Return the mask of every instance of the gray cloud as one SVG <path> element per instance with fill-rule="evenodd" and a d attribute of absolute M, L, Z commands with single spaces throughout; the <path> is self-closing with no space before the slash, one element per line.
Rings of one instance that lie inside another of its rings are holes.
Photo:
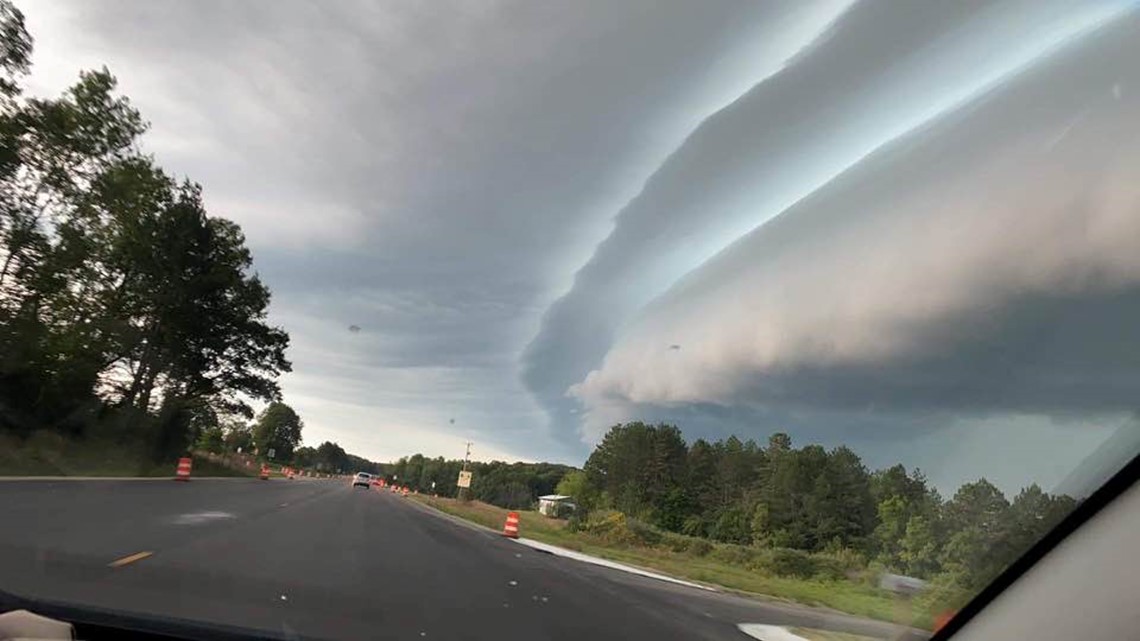
<path fill-rule="evenodd" d="M 724 247 L 825 184 L 883 144 L 959 107 L 963 102 L 1031 65 L 1046 53 L 1116 14 L 1121 8 L 1104 4 L 1093 8 L 1032 3 L 999 3 L 979 12 L 948 4 L 892 6 L 863 2 L 844 15 L 828 34 L 783 70 L 704 123 L 620 213 L 616 229 L 577 276 L 573 290 L 549 309 L 541 331 L 528 348 L 523 379 L 559 421 L 574 404 L 563 395 L 602 362 L 618 332 L 647 334 L 627 326 L 642 307 Z M 673 361 L 645 360 L 646 366 L 692 365 L 693 350 L 683 349 Z M 717 312 L 700 306 L 688 308 L 690 317 L 717 318 Z M 650 334 L 664 345 L 683 343 L 682 335 Z M 713 386 L 721 381 L 716 372 L 693 370 Z M 849 207 L 835 218 L 858 219 Z M 640 386 L 645 380 L 631 377 L 622 384 Z M 851 252 L 862 251 L 856 240 L 846 245 Z M 810 294 L 797 303 L 811 305 Z"/>
<path fill-rule="evenodd" d="M 586 406 L 594 435 L 614 420 L 656 405 L 766 406 L 805 432 L 841 434 L 847 441 L 937 431 L 956 420 L 1035 415 L 1073 423 L 1116 424 L 1135 411 L 1140 369 L 1140 189 L 1133 178 L 1140 167 L 1134 128 L 1140 109 L 1140 74 L 1131 62 L 1140 52 L 1140 17 L 1130 15 L 1055 54 L 968 105 L 883 148 L 687 276 L 625 327 L 601 365 L 571 391 Z"/>
<path fill-rule="evenodd" d="M 203 183 L 212 210 L 242 223 L 256 252 L 258 267 L 275 292 L 274 315 L 293 330 L 296 374 L 285 381 L 286 394 L 310 397 L 302 372 L 320 371 L 347 390 L 364 375 L 377 387 L 415 387 L 393 372 L 441 368 L 476 390 L 488 378 L 507 382 L 481 405 L 510 409 L 506 418 L 477 414 L 456 430 L 483 430 L 496 448 L 520 455 L 578 457 L 581 445 L 553 453 L 536 439 L 517 439 L 519 429 L 543 430 L 545 418 L 520 387 L 514 359 L 536 326 L 542 310 L 568 283 L 568 276 L 607 231 L 609 215 L 704 116 L 771 72 L 796 49 L 800 31 L 822 28 L 848 5 L 845 0 L 824 0 L 812 3 L 720 2 L 708 7 L 684 2 L 532 4 L 253 2 L 249 3 L 105 2 L 26 7 L 38 44 L 34 89 L 56 91 L 81 67 L 108 64 L 154 126 L 146 142 L 164 165 Z M 457 404 L 425 382 L 416 398 L 400 396 L 403 405 L 430 408 Z M 317 429 L 331 429 L 318 401 L 303 408 Z M 376 392 L 354 397 L 383 416 L 391 409 Z M 390 456 L 415 447 L 410 436 L 387 451 Z M 368 330 L 339 336 L 351 323 Z M 358 424 L 355 431 L 385 429 L 374 424 Z"/>
<path fill-rule="evenodd" d="M 619 216 L 617 228 L 577 276 L 574 289 L 550 309 L 543 330 L 531 345 L 526 380 L 541 397 L 556 398 L 600 359 L 613 334 L 631 314 L 717 250 L 781 210 L 895 134 L 953 104 L 953 97 L 984 87 L 987 73 L 978 73 L 978 63 L 986 60 L 992 74 L 1010 70 L 1025 60 L 1026 51 L 1037 52 L 1058 40 L 1059 23 L 1077 32 L 1083 22 L 1036 3 L 1041 12 L 1034 23 L 1015 7 L 1000 7 L 981 17 L 950 5 L 909 5 L 903 10 L 869 2 L 855 8 L 825 38 L 782 73 L 765 82 L 708 122 L 669 160 Z M 1024 24 L 1020 39 L 990 29 L 979 33 L 978 25 L 1015 16 Z M 893 34 L 889 39 L 871 36 L 879 32 Z"/>
<path fill-rule="evenodd" d="M 1135 246 L 1126 173 L 1136 169 L 1127 114 L 1136 107 L 1130 43 L 1096 54 L 1107 34 L 1088 34 L 1124 6 L 1028 0 L 971 4 L 792 1 L 497 3 L 121 2 L 24 3 L 38 44 L 32 90 L 55 93 L 81 68 L 107 64 L 154 126 L 145 143 L 163 165 L 203 183 L 210 209 L 244 225 L 261 274 L 274 290 L 273 318 L 291 330 L 296 371 L 284 381 L 286 395 L 307 419 L 307 439 L 333 438 L 352 451 L 384 459 L 417 450 L 454 456 L 470 436 L 479 455 L 581 461 L 589 438 L 610 419 L 673 419 L 695 436 L 792 430 L 797 439 L 838 443 L 857 431 L 866 450 L 917 461 L 951 424 L 969 419 L 965 432 L 1012 435 L 1090 420 L 1080 452 L 1118 420 L 1135 382 L 1127 322 L 1137 313 L 1133 264 L 1120 257 Z M 1048 55 L 1073 41 L 1083 48 L 1063 55 L 1097 70 L 1086 78 Z M 963 240 L 954 208 L 979 232 Z M 1039 210 L 1031 225 L 1010 212 Z M 1083 243 L 1058 242 L 1078 229 Z"/>

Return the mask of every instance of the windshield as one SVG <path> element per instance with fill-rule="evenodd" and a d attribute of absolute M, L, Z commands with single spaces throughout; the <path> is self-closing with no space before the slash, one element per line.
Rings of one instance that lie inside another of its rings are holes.
<path fill-rule="evenodd" d="M 0 515 L 0 590 L 22 607 L 149 617 L 169 625 L 212 625 L 285 638 L 823 638 L 926 638 L 1140 451 L 1140 11 L 1134 2 L 885 3 L 860 0 L 417 3 L 398 2 L 0 0 Z"/>

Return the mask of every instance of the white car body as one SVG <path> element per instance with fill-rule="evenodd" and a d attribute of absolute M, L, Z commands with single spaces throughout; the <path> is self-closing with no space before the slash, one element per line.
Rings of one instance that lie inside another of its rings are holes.
<path fill-rule="evenodd" d="M 372 475 L 368 473 L 358 472 L 353 478 L 352 483 L 352 487 L 362 486 L 366 488 L 370 487 L 372 482 Z"/>

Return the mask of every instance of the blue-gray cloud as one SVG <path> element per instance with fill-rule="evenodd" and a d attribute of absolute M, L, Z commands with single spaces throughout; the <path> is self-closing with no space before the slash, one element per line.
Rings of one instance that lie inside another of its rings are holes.
<path fill-rule="evenodd" d="M 1038 58 L 1119 12 L 1115 6 L 1079 7 L 1063 3 L 996 3 L 980 12 L 948 3 L 892 5 L 861 3 L 845 14 L 832 29 L 786 68 L 704 123 L 650 180 L 643 191 L 620 212 L 616 228 L 577 275 L 573 289 L 551 307 L 524 360 L 524 381 L 558 420 L 574 407 L 564 394 L 600 364 L 616 335 L 640 309 L 714 254 L 817 189 L 885 143 L 961 106 L 963 102 L 1031 66 Z M 666 345 L 679 342 L 662 337 Z"/>
<path fill-rule="evenodd" d="M 285 393 L 307 419 L 307 439 L 334 438 L 353 451 L 383 459 L 416 450 L 455 455 L 469 436 L 480 454 L 579 461 L 610 420 L 675 420 L 692 436 L 789 430 L 798 441 L 852 442 L 876 465 L 892 457 L 929 466 L 929 450 L 949 433 L 997 434 L 1009 443 L 1036 429 L 1078 433 L 1069 453 L 1087 451 L 1129 412 L 1136 381 L 1135 200 L 1127 185 L 1136 168 L 1136 50 L 1125 3 L 1041 1 L 888 4 L 850 0 L 524 3 L 121 2 L 25 3 L 38 48 L 32 90 L 56 92 L 81 68 L 107 64 L 154 126 L 145 143 L 163 165 L 203 183 L 210 208 L 243 224 L 263 277 L 275 293 L 272 317 L 292 331 L 295 372 L 284 381 Z M 1063 476 L 1043 452 L 1004 479 Z M 974 472 L 940 470 L 940 484 Z"/>

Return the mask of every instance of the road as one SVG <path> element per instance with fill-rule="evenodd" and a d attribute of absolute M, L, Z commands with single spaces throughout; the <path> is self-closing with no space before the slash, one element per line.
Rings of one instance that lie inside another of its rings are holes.
<path fill-rule="evenodd" d="M 885 637 L 893 633 L 890 625 L 788 605 L 771 603 L 675 585 L 536 551 L 481 529 L 465 526 L 388 492 L 349 488 L 346 482 L 314 480 L 197 479 L 185 484 L 168 481 L 0 481 L 0 589 L 26 597 L 260 630 L 278 637 L 326 639 L 701 639 L 746 640 L 736 625 L 744 622 L 825 627 Z"/>

